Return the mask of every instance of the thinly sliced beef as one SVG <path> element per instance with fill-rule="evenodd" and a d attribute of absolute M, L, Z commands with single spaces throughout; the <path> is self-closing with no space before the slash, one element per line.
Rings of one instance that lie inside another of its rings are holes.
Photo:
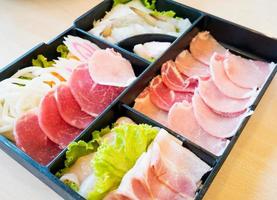
<path fill-rule="evenodd" d="M 236 131 L 240 124 L 243 118 L 249 114 L 248 112 L 237 117 L 224 117 L 220 115 L 215 113 L 205 104 L 200 95 L 198 91 L 196 91 L 193 97 L 192 101 L 194 114 L 197 121 L 200 126 L 207 132 L 212 135 L 216 137 L 223 138 L 227 138 L 233 136 L 236 132 Z"/>
<path fill-rule="evenodd" d="M 163 83 L 170 89 L 174 91 L 183 92 L 194 92 L 194 90 L 197 86 L 198 85 L 198 81 L 193 78 L 188 78 L 185 80 L 184 78 L 178 70 L 175 64 L 172 60 L 170 60 L 163 64 L 162 68 L 161 69 L 161 74 Z"/>
<path fill-rule="evenodd" d="M 225 72 L 223 63 L 225 59 L 225 57 L 224 56 L 217 53 L 216 53 L 212 56 L 210 66 L 212 80 L 220 91 L 227 96 L 232 98 L 243 99 L 248 98 L 256 94 L 256 90 L 254 89 L 249 89 L 240 87 L 232 82 L 228 77 Z"/>
<path fill-rule="evenodd" d="M 65 39 L 64 43 L 72 54 L 78 58 L 79 60 L 87 62 L 87 61 L 94 53 L 99 47 L 91 42 L 87 40 L 83 39 L 79 37 L 71 36 L 66 36 Z"/>
<path fill-rule="evenodd" d="M 92 116 L 95 117 L 102 113 L 107 106 L 111 104 L 114 99 L 125 89 L 121 87 L 107 86 L 98 84 L 93 81 L 90 76 L 88 68 L 85 64 L 75 69 L 72 74 L 69 80 L 69 86 L 73 96 L 80 106 L 83 111 Z"/>
<path fill-rule="evenodd" d="M 150 98 L 153 103 L 154 104 L 159 108 L 163 110 L 168 111 L 175 102 L 181 102 L 185 100 L 190 102 L 192 97 L 192 93 L 190 92 L 175 92 L 169 89 L 162 81 L 162 80 L 161 76 L 157 76 L 151 81 L 149 90 L 150 92 Z"/>
<path fill-rule="evenodd" d="M 39 124 L 44 133 L 46 134 L 48 138 L 57 144 L 64 148 L 72 141 L 78 136 L 81 131 L 81 130 L 74 127 L 65 122 L 62 118 L 59 112 L 55 98 L 54 93 L 54 91 L 50 91 L 41 101 L 40 105 L 39 106 L 39 112 L 38 116 L 39 120 Z"/>
<path fill-rule="evenodd" d="M 197 34 L 193 39 L 190 45 L 190 51 L 192 54 L 194 58 L 207 65 L 211 64 L 210 63 L 210 60 L 212 56 L 215 52 L 222 54 L 226 53 L 226 49 L 219 44 L 208 31 L 204 31 Z"/>
<path fill-rule="evenodd" d="M 205 76 L 203 77 L 209 76 L 210 72 L 208 65 L 206 65 L 198 61 L 192 56 L 188 50 L 184 50 L 176 57 L 175 62 L 178 69 L 181 73 L 189 77 L 196 76 Z"/>
<path fill-rule="evenodd" d="M 200 127 L 195 118 L 193 111 L 192 105 L 186 102 L 181 102 L 183 103 L 175 103 L 173 106 L 170 110 L 168 116 L 168 120 L 169 128 L 182 135 L 203 148 L 218 156 L 222 154 L 224 151 L 229 142 L 228 140 L 218 138 L 213 136 L 209 134 Z"/>
<path fill-rule="evenodd" d="M 231 81 L 232 81 L 239 86 L 245 88 L 249 88 L 251 89 L 261 87 L 270 73 L 270 66 L 268 63 L 264 63 L 246 59 L 239 56 L 234 55 L 227 51 L 226 56 L 226 57 L 224 61 L 224 68 L 228 77 L 229 77 Z"/>
<path fill-rule="evenodd" d="M 156 106 L 151 102 L 149 94 L 149 90 L 150 89 L 146 88 L 143 93 L 136 98 L 135 102 L 134 109 L 140 112 L 158 122 L 165 126 L 167 126 L 167 118 L 168 114 L 167 113 Z"/>
<path fill-rule="evenodd" d="M 47 164 L 55 158 L 61 150 L 58 145 L 51 141 L 42 130 L 39 125 L 37 113 L 37 111 L 30 111 L 20 117 L 16 122 L 14 130 L 15 139 L 16 141 L 16 145 L 25 152 L 31 157 L 38 162 L 43 165 Z"/>
<path fill-rule="evenodd" d="M 120 54 L 116 52 L 112 49 L 108 49 L 102 50 L 102 49 L 94 52 L 92 56 L 89 60 L 89 70 L 92 80 L 98 84 L 110 86 L 125 87 L 126 87 L 136 79 L 132 66 L 130 62 L 124 58 Z"/>
<path fill-rule="evenodd" d="M 56 100 L 58 109 L 60 114 L 64 121 L 65 121 L 72 126 L 73 126 L 80 129 L 85 129 L 94 119 L 94 118 L 81 110 L 81 108 L 73 96 L 68 86 L 64 84 L 62 84 L 56 88 L 55 95 Z"/>
<path fill-rule="evenodd" d="M 203 79 L 199 79 L 199 88 L 198 86 L 200 96 L 209 107 L 215 112 L 221 115 L 228 117 L 235 117 L 240 115 L 246 111 L 253 101 L 253 98 L 241 99 L 237 99 L 231 98 L 225 95 L 217 88 L 212 80 L 212 79 L 205 80 Z"/>

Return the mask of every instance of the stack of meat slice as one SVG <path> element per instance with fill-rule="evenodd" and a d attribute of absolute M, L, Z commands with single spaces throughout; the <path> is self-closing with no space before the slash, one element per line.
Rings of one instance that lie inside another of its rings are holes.
<path fill-rule="evenodd" d="M 48 93 L 41 101 L 38 109 L 25 114 L 17 120 L 15 130 L 16 144 L 24 151 L 34 159 L 44 165 L 48 163 L 64 148 L 80 134 L 82 130 L 86 128 L 124 89 L 127 86 L 136 78 L 130 62 L 125 59 L 118 53 L 111 49 L 107 49 L 103 50 L 90 42 L 76 37 L 70 36 L 66 39 L 65 43 L 72 54 L 80 60 L 81 64 L 73 70 L 68 82 L 58 86 Z"/>
<path fill-rule="evenodd" d="M 141 155 L 132 169 L 128 171 L 123 178 L 120 185 L 117 190 L 111 193 L 105 198 L 106 200 L 119 199 L 130 199 L 134 200 L 151 199 L 167 200 L 170 199 L 183 199 L 185 200 L 194 199 L 197 188 L 201 182 L 201 178 L 211 169 L 211 167 L 198 158 L 191 152 L 180 145 L 175 138 L 162 129 L 149 148 L 147 152 Z"/>
<path fill-rule="evenodd" d="M 190 45 L 190 51 L 185 50 L 178 55 L 175 61 L 169 61 L 164 64 L 161 69 L 161 75 L 154 78 L 147 89 L 135 100 L 134 108 L 187 138 L 202 147 L 216 155 L 221 155 L 229 142 L 228 138 L 233 136 L 244 118 L 252 113 L 249 109 L 273 68 L 274 64 L 265 63 L 265 62 L 249 60 L 233 54 L 220 45 L 209 33 L 205 31 L 195 36 Z"/>

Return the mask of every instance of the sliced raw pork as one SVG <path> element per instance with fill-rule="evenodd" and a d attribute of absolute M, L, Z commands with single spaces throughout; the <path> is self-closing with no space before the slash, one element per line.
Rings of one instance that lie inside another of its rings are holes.
<path fill-rule="evenodd" d="M 169 111 L 172 105 L 176 102 L 181 102 L 185 100 L 190 102 L 193 94 L 190 92 L 175 92 L 169 89 L 162 81 L 162 80 L 161 76 L 157 76 L 151 81 L 150 86 L 150 90 L 149 88 L 150 94 L 150 98 L 153 103 L 159 108 L 166 111 Z"/>
<path fill-rule="evenodd" d="M 91 42 L 82 38 L 69 35 L 70 36 L 65 37 L 65 39 L 64 43 L 72 54 L 78 58 L 79 60 L 84 61 L 86 62 L 94 53 L 99 47 Z"/>
<path fill-rule="evenodd" d="M 218 138 L 213 136 L 209 134 L 200 127 L 195 118 L 193 111 L 192 105 L 186 102 L 181 102 L 183 103 L 175 103 L 171 109 L 170 110 L 168 116 L 168 120 L 169 128 L 182 135 L 203 148 L 218 156 L 220 156 L 224 151 L 229 142 L 228 140 Z"/>
<path fill-rule="evenodd" d="M 270 66 L 270 64 L 246 59 L 239 56 L 234 55 L 229 52 L 227 52 L 225 56 L 227 56 L 226 57 L 224 61 L 224 68 L 228 77 L 236 84 L 241 87 L 245 88 L 249 88 L 251 89 L 261 87 L 269 75 L 271 71 Z"/>
<path fill-rule="evenodd" d="M 237 99 L 231 98 L 225 95 L 217 88 L 212 80 L 213 79 L 201 79 L 200 77 L 199 82 L 199 88 L 198 86 L 199 93 L 201 97 L 208 106 L 215 112 L 221 115 L 228 117 L 234 117 L 238 116 L 246 111 L 253 101 L 253 98 L 239 99 Z"/>
<path fill-rule="evenodd" d="M 161 69 L 161 74 L 163 83 L 170 89 L 174 91 L 185 92 L 194 92 L 194 91 L 198 84 L 198 80 L 194 78 L 188 78 L 185 80 L 184 78 L 178 70 L 175 64 L 172 60 L 170 60 L 163 64 L 163 65 Z"/>
<path fill-rule="evenodd" d="M 125 89 L 122 87 L 118 87 L 101 85 L 96 83 L 91 79 L 87 65 L 83 65 L 76 68 L 73 72 L 69 81 L 69 86 L 73 95 L 75 99 L 78 103 L 83 111 L 92 116 L 96 117 L 105 110 L 106 107 L 112 103 L 112 101 Z"/>
<path fill-rule="evenodd" d="M 20 117 L 16 122 L 14 132 L 16 143 L 17 146 L 25 152 L 31 157 L 38 162 L 43 165 L 47 164 L 55 158 L 61 150 L 58 145 L 51 141 L 42 130 L 39 125 L 37 111 L 30 111 Z"/>
<path fill-rule="evenodd" d="M 98 84 L 110 86 L 125 87 L 129 86 L 136 78 L 131 64 L 127 59 L 123 58 L 120 54 L 116 52 L 112 49 L 108 49 L 102 50 L 102 49 L 94 52 L 92 56 L 89 60 L 89 70 L 92 80 Z"/>
<path fill-rule="evenodd" d="M 192 99 L 193 109 L 195 117 L 198 123 L 205 131 L 214 136 L 220 138 L 226 138 L 230 137 L 234 135 L 241 122 L 243 118 L 244 118 L 251 113 L 248 112 L 237 117 L 224 117 L 214 112 L 205 104 L 200 95 L 198 91 L 196 91 Z"/>
<path fill-rule="evenodd" d="M 209 76 L 210 72 L 208 65 L 206 65 L 198 61 L 192 56 L 188 50 L 184 50 L 176 57 L 175 62 L 178 69 L 181 73 L 189 77 L 194 76 Z"/>
<path fill-rule="evenodd" d="M 223 63 L 225 59 L 225 57 L 224 56 L 217 53 L 214 53 L 214 54 L 211 59 L 210 68 L 211 72 L 211 76 L 215 84 L 220 91 L 227 96 L 232 98 L 243 99 L 248 98 L 256 94 L 256 90 L 254 89 L 249 89 L 240 87 L 232 82 L 228 77 L 224 69 L 224 65 Z"/>
<path fill-rule="evenodd" d="M 81 108 L 73 96 L 68 86 L 64 84 L 62 84 L 56 88 L 55 95 L 56 100 L 58 109 L 60 114 L 64 121 L 65 121 L 72 126 L 73 126 L 80 129 L 85 129 L 94 119 L 94 118 L 81 110 Z"/>
<path fill-rule="evenodd" d="M 219 44 L 208 31 L 203 31 L 205 32 L 199 32 L 193 39 L 190 45 L 190 51 L 192 54 L 192 56 L 201 62 L 207 65 L 211 64 L 210 63 L 210 60 L 212 56 L 215 52 L 222 54 L 226 53 L 226 49 Z"/>
<path fill-rule="evenodd" d="M 81 131 L 81 130 L 74 127 L 65 122 L 62 118 L 59 112 L 55 98 L 54 93 L 54 91 L 50 91 L 41 101 L 40 105 L 39 106 L 39 112 L 38 116 L 39 120 L 39 124 L 44 133 L 48 136 L 47 137 L 57 144 L 64 148 L 78 136 Z"/>
<path fill-rule="evenodd" d="M 151 102 L 149 92 L 149 88 L 147 88 L 136 98 L 135 102 L 134 109 L 140 112 L 154 120 L 165 126 L 167 126 L 167 119 L 168 115 L 167 113 L 156 106 Z"/>

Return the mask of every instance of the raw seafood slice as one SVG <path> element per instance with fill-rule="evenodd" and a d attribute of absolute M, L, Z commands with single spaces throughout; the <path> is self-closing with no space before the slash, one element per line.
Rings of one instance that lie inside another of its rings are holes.
<path fill-rule="evenodd" d="M 226 49 L 219 44 L 208 31 L 203 31 L 205 32 L 199 32 L 193 39 L 190 45 L 190 51 L 193 57 L 205 64 L 208 65 L 210 64 L 210 59 L 215 52 L 219 53 L 220 54 L 224 54 L 226 51 Z"/>
<path fill-rule="evenodd" d="M 178 70 L 175 64 L 172 60 L 170 60 L 163 64 L 162 68 L 161 69 L 161 74 L 163 83 L 170 89 L 175 91 L 184 92 L 194 92 L 194 90 L 197 86 L 198 84 L 198 80 L 192 77 L 185 80 L 184 78 Z"/>
<path fill-rule="evenodd" d="M 150 98 L 153 103 L 159 108 L 163 110 L 168 111 L 175 102 L 181 102 L 184 100 L 188 101 L 190 102 L 192 97 L 192 93 L 188 92 L 175 92 L 166 87 L 166 86 L 162 81 L 162 80 L 161 76 L 157 76 L 151 81 L 150 86 L 150 90 L 149 88 L 150 94 Z"/>
<path fill-rule="evenodd" d="M 213 136 L 209 134 L 200 127 L 195 118 L 193 111 L 192 105 L 184 101 L 185 102 L 179 103 L 175 103 L 170 110 L 168 116 L 168 120 L 169 128 L 170 128 L 178 133 L 182 135 L 203 148 L 218 156 L 222 154 L 229 142 L 228 140 L 218 138 Z"/>
<path fill-rule="evenodd" d="M 246 111 L 253 101 L 253 98 L 239 99 L 237 99 L 231 98 L 225 95 L 217 88 L 212 80 L 212 79 L 205 80 L 200 78 L 199 81 L 199 88 L 198 86 L 199 93 L 204 102 L 215 112 L 221 115 L 228 117 L 234 117 L 238 116 Z"/>
<path fill-rule="evenodd" d="M 157 107 L 151 102 L 149 92 L 149 88 L 146 88 L 135 100 L 135 102 L 134 109 L 140 112 L 154 120 L 160 123 L 165 126 L 167 126 L 167 116 L 168 116 L 167 112 L 166 112 L 162 110 Z"/>
<path fill-rule="evenodd" d="M 74 127 L 68 124 L 64 121 L 60 115 L 55 98 L 54 93 L 54 91 L 50 91 L 41 101 L 40 105 L 39 106 L 39 112 L 38 116 L 39 120 L 39 125 L 48 138 L 57 144 L 64 148 L 72 141 L 78 136 L 81 131 L 81 130 Z"/>
<path fill-rule="evenodd" d="M 217 114 L 212 111 L 204 102 L 200 96 L 198 91 L 196 91 L 192 99 L 193 109 L 195 117 L 199 125 L 207 132 L 212 135 L 216 137 L 222 138 L 226 138 L 230 137 L 234 135 L 242 120 L 242 119 L 250 113 L 243 114 L 237 117 L 229 118 L 231 117 L 224 117 Z"/>
<path fill-rule="evenodd" d="M 57 144 L 48 139 L 44 132 L 41 129 L 39 125 L 38 119 L 37 112 L 33 110 L 28 112 L 20 117 L 16 122 L 14 132 L 16 143 L 17 146 L 25 152 L 31 157 L 38 162 L 43 165 L 47 164 L 54 159 L 61 150 Z"/>
<path fill-rule="evenodd" d="M 206 65 L 198 61 L 192 56 L 188 50 L 184 50 L 176 57 L 175 62 L 178 70 L 183 74 L 189 77 L 194 76 L 209 76 L 210 72 L 209 67 Z"/>
<path fill-rule="evenodd" d="M 233 83 L 227 76 L 224 69 L 223 63 L 225 59 L 225 57 L 224 56 L 217 53 L 213 53 L 215 54 L 212 56 L 210 65 L 211 75 L 212 79 L 217 87 L 221 92 L 227 96 L 232 98 L 243 99 L 248 98 L 256 94 L 256 93 L 255 89 L 249 89 L 240 87 Z"/>
<path fill-rule="evenodd" d="M 92 56 L 89 60 L 89 72 L 92 79 L 92 80 L 98 84 L 112 86 L 122 87 L 126 87 L 132 83 L 136 78 L 131 64 L 127 59 L 123 58 L 120 54 L 116 52 L 112 49 L 108 49 L 102 50 L 103 49 L 99 50 L 96 50 Z"/>
<path fill-rule="evenodd" d="M 85 129 L 94 119 L 94 118 L 81 110 L 81 108 L 73 96 L 68 86 L 64 84 L 61 84 L 55 91 L 55 96 L 59 112 L 64 121 L 65 121 L 72 126 L 73 126 L 80 129 Z"/>
<path fill-rule="evenodd" d="M 73 72 L 69 81 L 69 86 L 72 93 L 75 99 L 78 103 L 83 111 L 94 117 L 96 117 L 105 110 L 105 108 L 125 89 L 121 87 L 108 86 L 97 84 L 91 79 L 87 65 L 83 65 L 76 68 Z"/>
<path fill-rule="evenodd" d="M 82 38 L 69 35 L 70 36 L 65 37 L 65 39 L 64 43 L 72 54 L 82 61 L 87 61 L 94 53 L 99 47 L 91 42 Z"/>
<path fill-rule="evenodd" d="M 239 86 L 245 88 L 249 88 L 251 89 L 261 87 L 270 73 L 270 65 L 267 63 L 259 62 L 251 60 L 246 59 L 239 56 L 234 55 L 229 52 L 227 52 L 225 56 L 226 57 L 224 61 L 224 68 L 227 75 L 231 81 L 232 81 Z"/>

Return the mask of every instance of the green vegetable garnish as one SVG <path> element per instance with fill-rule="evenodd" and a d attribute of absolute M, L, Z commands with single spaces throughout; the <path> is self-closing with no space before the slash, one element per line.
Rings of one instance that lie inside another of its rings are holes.
<path fill-rule="evenodd" d="M 175 12 L 171 10 L 169 11 L 160 11 L 162 12 L 155 10 L 153 10 L 150 14 L 158 18 L 161 17 L 165 17 L 174 18 L 176 14 Z"/>
<path fill-rule="evenodd" d="M 32 65 L 35 66 L 44 67 L 42 68 L 52 67 L 55 62 L 53 61 L 48 61 L 47 58 L 40 54 L 41 55 L 38 55 L 36 59 L 32 59 Z"/>
<path fill-rule="evenodd" d="M 67 56 L 69 52 L 68 48 L 66 47 L 68 46 L 66 46 L 62 44 L 57 47 L 57 52 L 60 53 L 62 58 L 67 58 Z"/>
<path fill-rule="evenodd" d="M 146 8 L 153 10 L 155 10 L 156 6 L 155 3 L 156 5 L 156 0 L 140 0 Z M 113 6 L 115 6 L 119 4 L 125 4 L 133 0 L 114 0 L 114 2 Z"/>
<path fill-rule="evenodd" d="M 65 180 L 64 183 L 66 185 L 72 189 L 73 190 L 77 192 L 79 191 L 79 186 L 75 183 L 69 180 Z"/>
<path fill-rule="evenodd" d="M 155 62 L 156 59 L 154 58 L 148 58 L 150 59 L 146 59 L 151 62 Z"/>
<path fill-rule="evenodd" d="M 34 78 L 25 76 L 20 76 L 19 79 L 30 80 L 32 80 Z"/>

